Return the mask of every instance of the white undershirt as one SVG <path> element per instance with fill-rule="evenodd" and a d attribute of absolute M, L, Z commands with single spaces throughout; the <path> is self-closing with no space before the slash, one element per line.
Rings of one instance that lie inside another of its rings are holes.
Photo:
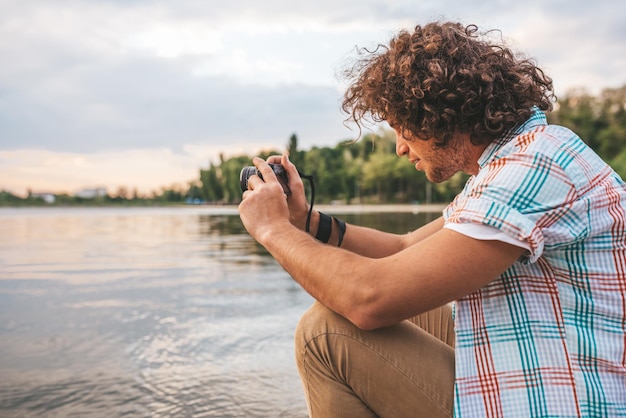
<path fill-rule="evenodd" d="M 483 240 L 495 240 L 508 243 L 525 249 L 530 252 L 530 246 L 527 241 L 518 240 L 504 233 L 498 229 L 489 225 L 469 223 L 458 224 L 456 223 L 446 223 L 444 227 L 445 228 L 452 230 L 474 239 Z"/>

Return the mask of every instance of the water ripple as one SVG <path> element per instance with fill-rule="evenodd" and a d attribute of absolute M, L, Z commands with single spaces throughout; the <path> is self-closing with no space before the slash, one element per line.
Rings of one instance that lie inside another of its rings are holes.
<path fill-rule="evenodd" d="M 235 210 L 183 209 L 114 209 L 56 209 L 0 210 L 0 417 L 19 417 L 306 417 L 306 407 L 293 356 L 293 332 L 300 314 L 311 304 L 311 298 L 301 290 L 273 259 L 245 233 Z M 400 222 L 402 216 L 392 215 L 394 222 Z"/>

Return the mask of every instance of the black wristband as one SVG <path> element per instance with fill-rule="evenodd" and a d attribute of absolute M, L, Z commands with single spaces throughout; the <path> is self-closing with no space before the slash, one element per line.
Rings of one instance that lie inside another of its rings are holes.
<path fill-rule="evenodd" d="M 316 236 L 314 237 L 318 240 L 322 242 L 327 243 L 330 237 L 332 226 L 332 221 L 330 216 L 324 213 L 319 212 L 320 217 L 319 220 L 319 224 Z"/>
<path fill-rule="evenodd" d="M 343 239 L 346 229 L 346 223 L 342 220 L 335 217 L 332 217 L 333 221 L 337 223 L 338 229 L 338 242 L 337 246 L 340 247 L 342 243 Z"/>

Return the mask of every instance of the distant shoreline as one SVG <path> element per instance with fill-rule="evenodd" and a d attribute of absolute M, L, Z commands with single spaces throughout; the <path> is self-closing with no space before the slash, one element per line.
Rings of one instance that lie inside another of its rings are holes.
<path fill-rule="evenodd" d="M 441 213 L 448 204 L 364 204 L 346 205 L 342 204 L 338 205 L 333 205 L 323 204 L 321 205 L 315 205 L 315 209 L 323 212 L 337 214 L 348 214 L 371 213 Z"/>
<path fill-rule="evenodd" d="M 70 205 L 66 206 L 60 205 L 14 206 L 0 206 L 4 213 L 7 209 L 20 210 L 31 210 L 35 209 L 50 210 L 53 212 L 60 212 L 64 210 L 79 210 L 84 209 L 88 211 L 92 210 L 95 211 L 104 209 L 129 210 L 148 210 L 152 209 L 157 210 L 190 210 L 200 212 L 231 214 L 238 214 L 238 205 L 210 205 L 205 204 L 195 205 L 189 205 L 173 204 L 171 205 L 152 205 L 148 206 L 136 205 Z M 315 204 L 314 209 L 330 214 L 352 214 L 375 213 L 441 213 L 448 204 L 356 204 L 352 205 L 342 204 Z"/>
<path fill-rule="evenodd" d="M 313 209 L 330 214 L 351 214 L 374 213 L 440 213 L 449 205 L 446 203 L 438 203 L 436 204 L 315 204 Z M 238 210 L 238 205 L 215 206 L 211 205 L 198 205 L 199 208 L 214 207 L 219 208 L 219 207 Z"/>

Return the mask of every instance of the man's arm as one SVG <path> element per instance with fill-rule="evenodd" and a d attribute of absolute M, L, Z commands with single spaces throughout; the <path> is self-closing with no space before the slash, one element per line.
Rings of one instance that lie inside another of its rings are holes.
<path fill-rule="evenodd" d="M 375 258 L 379 258 L 392 255 L 415 244 L 430 236 L 443 228 L 443 216 L 413 231 L 403 235 L 393 234 L 355 225 L 347 224 L 344 239 L 341 247 L 352 252 L 368 257 Z M 336 244 L 337 240 L 337 230 L 334 226 L 329 244 Z"/>
<path fill-rule="evenodd" d="M 383 258 L 373 259 L 321 244 L 294 228 L 281 228 L 259 241 L 305 290 L 322 303 L 364 329 L 373 329 L 388 325 L 429 310 L 466 295 L 482 287 L 499 276 L 522 255 L 524 249 L 498 241 L 482 241 L 470 238 L 450 230 L 444 229 L 398 253 Z"/>
<path fill-rule="evenodd" d="M 248 232 L 265 247 L 292 277 L 309 293 L 320 302 L 364 329 L 373 329 L 391 324 L 439 306 L 475 291 L 499 276 L 523 254 L 524 249 L 498 241 L 484 241 L 473 239 L 453 231 L 439 228 L 437 222 L 413 236 L 415 242 L 400 251 L 381 258 L 366 257 L 344 249 L 322 244 L 289 222 L 289 210 L 280 185 L 271 179 L 271 169 L 260 164 L 266 183 L 257 178 L 250 178 L 254 190 L 245 192 L 239 213 Z M 361 239 L 365 235 L 356 233 Z"/>

